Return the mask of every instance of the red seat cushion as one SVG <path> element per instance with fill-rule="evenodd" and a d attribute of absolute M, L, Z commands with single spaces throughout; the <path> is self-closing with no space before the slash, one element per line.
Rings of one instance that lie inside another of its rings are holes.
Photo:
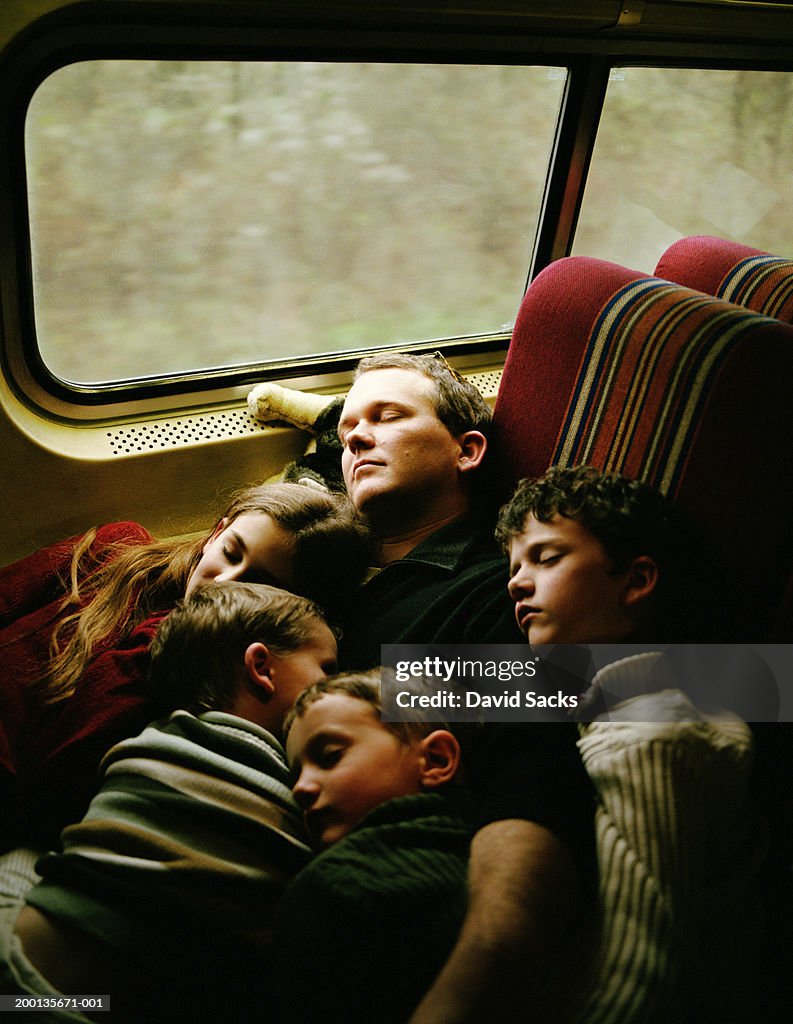
<path fill-rule="evenodd" d="M 705 292 L 788 323 L 793 323 L 793 260 L 773 255 L 738 243 L 709 236 L 693 236 L 678 241 L 668 248 L 659 261 L 655 271 L 656 276 Z"/>

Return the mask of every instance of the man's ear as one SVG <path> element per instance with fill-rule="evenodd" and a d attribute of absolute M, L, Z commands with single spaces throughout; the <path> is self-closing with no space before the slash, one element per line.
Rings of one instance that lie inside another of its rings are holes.
<path fill-rule="evenodd" d="M 254 642 L 247 647 L 244 654 L 244 664 L 246 676 L 251 688 L 262 701 L 267 701 L 274 695 L 275 687 L 271 677 L 272 659 L 268 646 L 260 642 Z"/>
<path fill-rule="evenodd" d="M 420 770 L 422 789 L 433 789 L 449 782 L 455 777 L 460 764 L 460 748 L 458 740 L 452 733 L 444 729 L 437 729 L 422 739 L 420 747 L 422 755 Z"/>
<path fill-rule="evenodd" d="M 465 432 L 458 437 L 458 443 L 460 447 L 460 455 L 458 459 L 458 467 L 461 472 L 466 472 L 476 468 L 481 464 L 487 449 L 487 440 L 482 432 L 475 430 L 470 430 Z"/>
<path fill-rule="evenodd" d="M 635 607 L 650 596 L 657 586 L 659 575 L 657 564 L 654 559 L 649 556 L 637 556 L 632 562 L 628 570 L 627 581 L 623 596 L 623 603 L 629 607 Z"/>

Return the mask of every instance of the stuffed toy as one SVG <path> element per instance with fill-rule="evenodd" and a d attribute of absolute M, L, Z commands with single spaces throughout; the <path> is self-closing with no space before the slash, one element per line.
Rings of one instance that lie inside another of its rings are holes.
<path fill-rule="evenodd" d="M 248 408 L 251 416 L 261 422 L 291 425 L 311 433 L 315 439 L 307 453 L 290 462 L 279 476 L 281 480 L 301 483 L 332 492 L 346 492 L 341 470 L 341 446 L 337 433 L 337 427 L 345 396 L 323 396 L 286 388 L 274 383 L 266 382 L 255 386 L 248 395 Z"/>

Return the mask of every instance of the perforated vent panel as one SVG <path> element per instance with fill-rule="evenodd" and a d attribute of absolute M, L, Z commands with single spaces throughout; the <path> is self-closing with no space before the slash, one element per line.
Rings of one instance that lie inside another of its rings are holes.
<path fill-rule="evenodd" d="M 501 369 L 487 372 L 467 374 L 467 379 L 476 386 L 481 393 L 488 399 L 495 398 L 500 382 L 502 374 Z"/>
<path fill-rule="evenodd" d="M 112 453 L 116 455 L 127 455 L 145 451 L 187 446 L 262 432 L 269 428 L 250 417 L 246 406 L 220 412 L 155 421 L 128 426 L 107 432 L 108 443 Z M 501 377 L 501 371 L 468 374 L 468 379 L 489 399 L 495 397 Z"/>
<path fill-rule="evenodd" d="M 224 412 L 174 418 L 121 428 L 107 433 L 110 448 L 114 454 L 123 455 L 150 450 L 178 447 L 243 435 L 260 433 L 268 428 L 251 418 L 246 407 L 238 409 L 231 409 Z"/>

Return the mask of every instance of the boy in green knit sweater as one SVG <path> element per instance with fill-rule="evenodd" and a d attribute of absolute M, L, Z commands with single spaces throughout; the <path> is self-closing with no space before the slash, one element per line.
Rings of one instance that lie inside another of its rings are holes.
<path fill-rule="evenodd" d="M 295 780 L 293 792 L 315 845 L 324 851 L 299 873 L 283 897 L 276 926 L 279 966 L 276 974 L 285 1021 L 404 1022 L 442 966 L 455 941 L 465 913 L 467 864 L 471 831 L 467 793 L 455 783 L 460 769 L 460 744 L 453 732 L 436 722 L 385 722 L 381 720 L 380 671 L 374 671 L 325 679 L 301 693 L 285 724 L 287 754 Z M 349 984 L 349 963 L 355 963 L 355 984 Z"/>

